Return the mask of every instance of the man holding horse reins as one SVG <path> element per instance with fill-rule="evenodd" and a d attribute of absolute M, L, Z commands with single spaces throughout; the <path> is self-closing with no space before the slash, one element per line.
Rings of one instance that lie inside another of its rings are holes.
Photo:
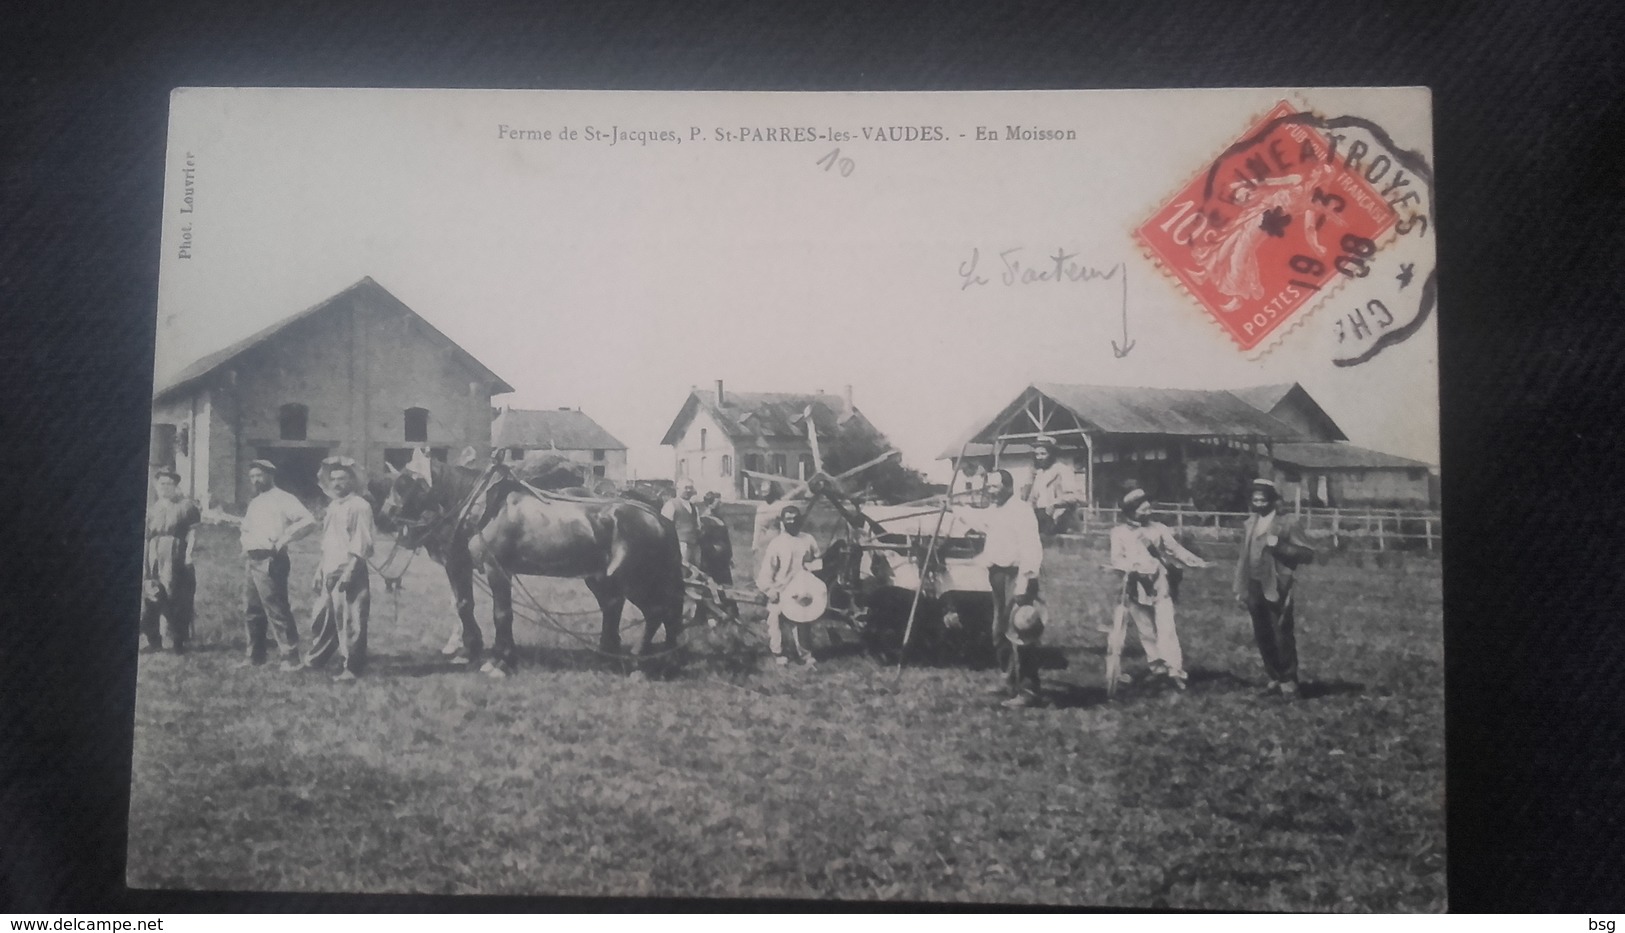
<path fill-rule="evenodd" d="M 334 680 L 354 681 L 365 671 L 368 617 L 370 608 L 370 585 L 367 560 L 373 552 L 374 524 L 372 506 L 355 492 L 363 484 L 354 460 L 345 456 L 323 460 L 323 470 L 332 499 L 328 504 L 322 526 L 321 561 L 313 580 L 313 588 L 320 595 L 312 625 L 311 642 L 305 662 L 308 667 L 321 667 L 337 652 L 343 668 Z"/>

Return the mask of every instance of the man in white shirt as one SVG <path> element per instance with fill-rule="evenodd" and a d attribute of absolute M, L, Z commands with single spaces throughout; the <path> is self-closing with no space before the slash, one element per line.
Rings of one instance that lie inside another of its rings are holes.
<path fill-rule="evenodd" d="M 1084 500 L 1076 488 L 1076 472 L 1058 457 L 1058 445 L 1053 437 L 1042 435 L 1034 440 L 1034 475 L 1023 496 L 1036 511 L 1041 535 L 1054 534 L 1061 529 L 1072 511 Z"/>
<path fill-rule="evenodd" d="M 371 504 L 354 492 L 362 485 L 355 461 L 346 456 L 324 459 L 323 466 L 331 497 L 322 524 L 322 556 L 312 586 L 320 595 L 312 625 L 311 642 L 304 662 L 311 667 L 321 667 L 337 652 L 343 668 L 334 680 L 355 681 L 365 670 L 367 625 L 370 606 L 370 584 L 367 559 L 373 553 L 374 521 Z"/>
<path fill-rule="evenodd" d="M 693 498 L 697 490 L 692 482 L 685 482 L 680 489 L 680 494 L 662 505 L 661 515 L 673 524 L 676 529 L 681 558 L 684 563 L 694 563 L 697 556 L 695 552 L 699 537 L 698 514 Z"/>
<path fill-rule="evenodd" d="M 268 626 L 281 656 L 284 671 L 298 668 L 298 632 L 290 605 L 288 588 L 290 568 L 287 546 L 315 529 L 315 522 L 310 513 L 296 497 L 275 485 L 276 465 L 268 460 L 255 460 L 249 467 L 248 478 L 255 495 L 248 505 L 240 527 L 241 544 L 245 557 L 244 609 L 246 625 L 248 658 L 241 667 L 261 666 L 266 662 Z"/>
<path fill-rule="evenodd" d="M 1040 706 L 1037 656 L 1030 645 L 1018 646 L 1010 634 L 1010 620 L 1015 607 L 1033 603 L 1039 596 L 1039 577 L 1043 554 L 1036 515 L 1030 504 L 1016 497 L 1013 478 L 1008 470 L 1001 469 L 988 473 L 987 492 L 993 504 L 983 521 L 986 535 L 982 556 L 987 565 L 993 604 L 992 636 L 994 651 L 1006 682 L 992 692 L 1010 695 L 1003 705 L 1014 708 Z"/>
<path fill-rule="evenodd" d="M 757 587 L 768 599 L 767 623 L 770 649 L 778 666 L 787 666 L 788 660 L 783 653 L 781 625 L 783 621 L 779 598 L 785 588 L 797 575 L 821 568 L 821 553 L 814 537 L 802 530 L 803 515 L 799 506 L 788 505 L 780 513 L 782 530 L 765 548 L 756 578 Z M 792 640 L 798 659 L 804 664 L 814 664 L 810 651 L 810 630 L 808 646 L 803 647 L 801 638 L 803 629 L 810 629 L 810 625 L 792 623 Z"/>
<path fill-rule="evenodd" d="M 1166 677 L 1180 692 L 1186 689 L 1187 679 L 1175 623 L 1173 596 L 1173 576 L 1180 567 L 1207 568 L 1210 563 L 1182 546 L 1167 526 L 1152 519 L 1152 508 L 1146 493 L 1139 488 L 1128 492 L 1120 502 L 1120 522 L 1110 531 L 1111 566 L 1124 574 L 1123 604 L 1134 625 L 1154 677 Z"/>

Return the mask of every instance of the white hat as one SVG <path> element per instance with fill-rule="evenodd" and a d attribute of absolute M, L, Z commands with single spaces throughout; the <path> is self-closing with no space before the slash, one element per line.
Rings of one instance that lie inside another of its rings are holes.
<path fill-rule="evenodd" d="M 823 616 L 828 606 L 828 591 L 823 581 L 810 572 L 802 572 L 793 577 L 782 590 L 779 597 L 780 610 L 786 619 L 795 623 L 814 623 Z"/>

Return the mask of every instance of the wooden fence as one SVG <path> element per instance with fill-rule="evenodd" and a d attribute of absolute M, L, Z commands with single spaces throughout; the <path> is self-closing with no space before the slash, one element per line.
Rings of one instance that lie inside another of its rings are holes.
<path fill-rule="evenodd" d="M 1333 548 L 1352 546 L 1386 550 L 1391 547 L 1436 550 L 1442 539 L 1441 513 L 1416 510 L 1369 508 L 1306 508 L 1282 510 L 1297 516 L 1305 533 L 1314 538 L 1330 541 Z M 1179 534 L 1190 533 L 1197 537 L 1225 540 L 1239 538 L 1249 513 L 1204 511 L 1179 503 L 1153 503 L 1155 516 Z M 1107 533 L 1117 519 L 1117 510 L 1110 507 L 1095 506 L 1079 510 L 1075 522 L 1082 535 Z"/>

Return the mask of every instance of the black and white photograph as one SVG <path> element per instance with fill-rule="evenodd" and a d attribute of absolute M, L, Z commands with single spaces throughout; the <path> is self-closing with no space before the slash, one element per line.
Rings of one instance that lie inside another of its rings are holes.
<path fill-rule="evenodd" d="M 792 900 L 1252 911 L 1444 912 L 1446 901 L 1444 631 L 1432 98 L 1425 87 L 817 93 L 180 88 L 170 96 L 141 588 L 129 597 L 137 667 L 126 879 L 131 889 Z"/>

